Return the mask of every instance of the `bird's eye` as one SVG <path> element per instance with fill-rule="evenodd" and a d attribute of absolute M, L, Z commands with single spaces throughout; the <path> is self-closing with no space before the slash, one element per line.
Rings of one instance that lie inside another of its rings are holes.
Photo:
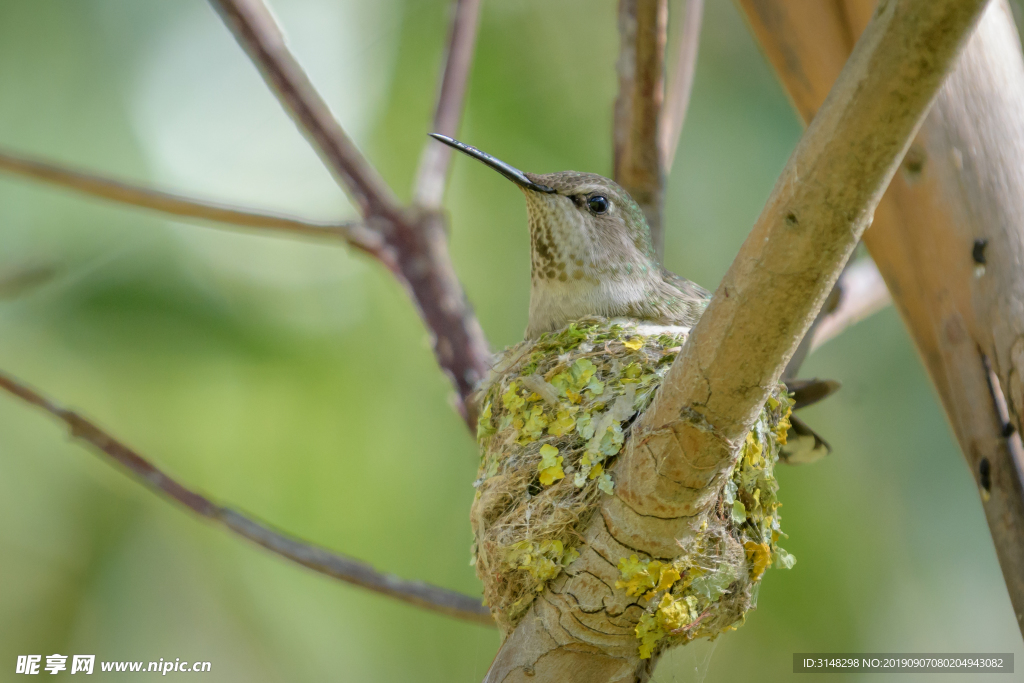
<path fill-rule="evenodd" d="M 592 195 L 587 201 L 587 205 L 592 212 L 596 214 L 603 214 L 609 209 L 609 203 L 607 198 L 601 195 Z"/>

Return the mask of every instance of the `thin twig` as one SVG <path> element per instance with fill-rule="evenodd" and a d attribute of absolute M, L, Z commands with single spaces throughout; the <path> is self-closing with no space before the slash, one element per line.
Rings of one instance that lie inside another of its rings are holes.
<path fill-rule="evenodd" d="M 667 0 L 620 0 L 618 17 L 621 40 L 620 54 L 618 59 L 619 93 L 615 105 L 613 140 L 614 146 L 614 179 L 627 190 L 643 211 L 651 230 L 652 240 L 660 258 L 663 251 L 662 207 L 663 185 L 659 121 L 664 93 L 664 55 L 667 30 Z"/>
<path fill-rule="evenodd" d="M 0 373 L 0 389 L 55 416 L 68 427 L 72 436 L 88 443 L 109 457 L 110 461 L 124 467 L 144 486 L 185 506 L 200 516 L 214 521 L 281 556 L 305 566 L 317 572 L 429 610 L 476 623 L 494 626 L 488 610 L 476 599 L 457 592 L 417 581 L 409 581 L 390 574 L 379 572 L 364 562 L 338 554 L 275 530 L 236 511 L 219 505 L 204 496 L 185 487 L 167 475 L 135 451 L 76 413 L 65 409 L 8 376 Z"/>
<path fill-rule="evenodd" d="M 448 46 L 436 107 L 432 132 L 456 138 L 461 119 L 469 74 L 471 70 L 479 20 L 481 0 L 453 0 L 451 24 Z M 452 152 L 451 148 L 429 137 L 421 157 L 414 188 L 414 200 L 417 205 L 431 209 L 440 209 Z"/>
<path fill-rule="evenodd" d="M 837 307 L 822 318 L 814 330 L 810 348 L 812 352 L 840 334 L 849 327 L 884 309 L 892 303 L 892 298 L 876 265 L 871 259 L 863 259 L 852 264 L 846 269 L 837 283 L 840 293 Z"/>
<path fill-rule="evenodd" d="M 85 194 L 181 217 L 191 218 L 236 226 L 288 232 L 307 235 L 340 237 L 355 248 L 378 257 L 384 240 L 357 222 L 319 222 L 279 214 L 249 210 L 151 189 L 21 156 L 0 151 L 0 169 L 16 175 L 71 189 Z"/>
<path fill-rule="evenodd" d="M 267 6 L 260 0 L 210 0 L 239 43 L 246 51 L 297 126 L 358 205 L 363 217 L 380 216 L 396 217 L 401 213 L 401 207 L 388 186 L 351 141 L 288 48 L 283 34 Z"/>
<path fill-rule="evenodd" d="M 660 140 L 663 171 L 666 175 L 671 170 L 689 105 L 698 55 L 704 0 L 681 0 L 683 6 L 677 17 L 677 43 L 673 61 L 674 69 L 665 99 L 660 125 Z"/>
<path fill-rule="evenodd" d="M 58 273 L 58 266 L 52 262 L 45 262 L 35 261 L 26 263 L 14 264 L 0 268 L 0 300 L 13 299 L 35 288 L 50 282 Z"/>

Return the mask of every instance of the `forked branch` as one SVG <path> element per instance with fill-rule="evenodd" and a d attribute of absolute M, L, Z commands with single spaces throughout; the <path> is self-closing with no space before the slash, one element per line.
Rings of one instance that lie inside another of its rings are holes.
<path fill-rule="evenodd" d="M 379 572 L 369 565 L 356 559 L 340 555 L 272 529 L 266 525 L 230 508 L 222 506 L 180 484 L 135 451 L 75 412 L 65 409 L 8 376 L 0 373 L 0 389 L 54 416 L 67 426 L 72 436 L 88 443 L 115 463 L 125 468 L 144 486 L 183 505 L 202 517 L 213 521 L 281 556 L 318 572 L 425 609 L 476 623 L 493 626 L 493 621 L 488 610 L 478 600 L 460 593 L 417 581 L 409 581 L 390 574 Z"/>
<path fill-rule="evenodd" d="M 365 220 L 359 223 L 320 223 L 279 215 L 245 210 L 153 190 L 0 152 L 0 169 L 110 200 L 160 211 L 168 214 L 240 226 L 339 237 L 381 261 L 409 291 L 434 338 L 436 356 L 458 391 L 460 412 L 471 426 L 476 425 L 467 400 L 477 380 L 486 372 L 490 355 L 483 335 L 450 264 L 442 216 L 437 212 L 410 211 L 400 205 L 392 192 L 343 131 L 286 46 L 283 35 L 266 6 L 259 0 L 211 0 L 292 118 L 358 206 Z M 481 624 L 494 625 L 488 611 L 478 600 L 449 590 L 381 573 L 363 562 L 331 552 L 282 533 L 184 487 L 133 450 L 76 413 L 60 407 L 17 381 L 0 374 L 0 389 L 50 413 L 68 426 L 73 436 L 87 442 L 132 473 L 144 485 L 280 555 L 316 571 L 423 608 Z M 438 120 L 446 127 L 457 126 L 471 54 L 479 0 L 459 0 L 450 52 L 439 103 Z"/>

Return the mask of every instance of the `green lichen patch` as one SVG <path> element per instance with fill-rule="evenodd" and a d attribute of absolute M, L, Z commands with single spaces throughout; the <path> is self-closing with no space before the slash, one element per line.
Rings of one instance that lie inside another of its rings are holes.
<path fill-rule="evenodd" d="M 578 321 L 559 331 L 511 347 L 500 355 L 491 373 L 479 390 L 481 407 L 477 433 L 481 457 L 472 516 L 475 540 L 474 562 L 485 587 L 485 598 L 503 629 L 511 629 L 539 591 L 572 560 L 583 529 L 601 496 L 614 493 L 614 478 L 609 469 L 628 436 L 633 417 L 646 408 L 686 337 L 686 328 L 656 328 L 633 322 L 595 318 Z"/>

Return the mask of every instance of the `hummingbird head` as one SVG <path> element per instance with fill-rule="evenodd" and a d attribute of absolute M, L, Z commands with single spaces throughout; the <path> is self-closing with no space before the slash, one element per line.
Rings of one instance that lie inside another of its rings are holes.
<path fill-rule="evenodd" d="M 527 339 L 561 327 L 571 321 L 594 315 L 609 317 L 624 316 L 646 319 L 658 319 L 655 309 L 660 304 L 670 305 L 671 293 L 666 293 L 663 272 L 655 254 L 648 226 L 642 211 L 625 190 L 611 180 L 595 174 L 566 171 L 542 175 L 523 172 L 475 148 L 447 137 L 434 134 L 435 138 L 483 162 L 519 186 L 526 198 L 531 239 L 532 265 L 530 310 Z"/>

